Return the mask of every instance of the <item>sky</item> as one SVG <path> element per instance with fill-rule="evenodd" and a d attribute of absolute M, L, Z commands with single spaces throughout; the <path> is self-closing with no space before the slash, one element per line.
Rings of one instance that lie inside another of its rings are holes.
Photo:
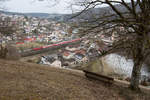
<path fill-rule="evenodd" d="M 58 1 L 60 1 L 56 3 L 55 1 L 55 3 L 55 4 L 51 2 L 47 2 L 49 1 L 53 1 L 55 0 L 10 0 L 8 1 L 3 4 L 7 10 L 7 11 L 14 12 L 29 13 L 33 12 L 35 13 L 39 12 L 37 13 L 56 13 L 65 14 L 72 13 L 71 7 L 69 7 L 70 5 L 73 1 L 74 0 L 56 0 Z M 78 8 L 73 11 L 77 11 L 77 9 L 81 9 L 82 8 Z M 127 1 L 131 1 L 129 0 L 124 0 Z M 116 0 L 119 1 L 121 0 Z M 76 1 L 78 0 L 75 0 Z"/>
<path fill-rule="evenodd" d="M 56 4 L 46 1 L 46 0 L 44 1 L 40 0 L 42 1 L 34 0 L 12 0 L 8 1 L 4 3 L 5 7 L 7 10 L 8 11 L 14 12 L 29 13 L 33 12 L 48 13 L 60 13 L 62 14 L 71 13 L 71 8 L 69 7 L 70 3 L 69 5 L 69 0 L 58 0 L 61 2 L 55 3 Z"/>

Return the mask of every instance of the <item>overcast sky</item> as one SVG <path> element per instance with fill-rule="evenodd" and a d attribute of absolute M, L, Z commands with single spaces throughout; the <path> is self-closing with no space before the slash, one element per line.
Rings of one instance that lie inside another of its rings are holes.
<path fill-rule="evenodd" d="M 54 6 L 52 3 L 45 1 L 39 2 L 41 1 L 31 0 L 10 0 L 9 2 L 5 2 L 4 4 L 8 11 L 17 12 L 34 12 L 49 13 L 71 13 L 71 8 L 67 6 L 69 6 L 69 1 L 71 0 L 60 0 L 59 4 L 58 2 L 57 5 Z M 33 2 L 34 1 L 36 2 Z"/>
<path fill-rule="evenodd" d="M 4 3 L 5 7 L 9 10 L 7 11 L 16 12 L 24 12 L 22 13 L 27 12 L 25 13 L 29 12 L 27 13 L 33 12 L 48 13 L 63 13 L 61 14 L 71 13 L 71 7 L 69 7 L 71 1 L 74 1 L 72 0 L 56 0 L 60 2 L 55 5 L 55 6 L 50 2 L 47 1 L 55 1 L 53 0 L 38 0 L 40 1 L 36 0 L 11 0 L 8 2 L 6 2 Z M 129 2 L 131 0 L 124 0 Z M 73 10 L 76 11 L 78 10 Z"/>

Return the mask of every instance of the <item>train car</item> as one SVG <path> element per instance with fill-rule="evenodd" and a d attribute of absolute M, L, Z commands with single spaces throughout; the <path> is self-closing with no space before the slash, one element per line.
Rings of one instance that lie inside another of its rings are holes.
<path fill-rule="evenodd" d="M 16 44 L 24 44 L 24 42 L 16 42 Z"/>
<path fill-rule="evenodd" d="M 34 51 L 41 50 L 44 48 L 42 47 L 38 47 L 40 48 L 33 48 Z"/>

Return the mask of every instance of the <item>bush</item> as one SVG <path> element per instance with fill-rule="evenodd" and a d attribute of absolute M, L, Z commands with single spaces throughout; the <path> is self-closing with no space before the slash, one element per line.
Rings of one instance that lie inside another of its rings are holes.
<path fill-rule="evenodd" d="M 19 60 L 20 59 L 20 55 L 16 47 L 11 45 L 7 45 L 6 47 L 8 52 L 7 51 L 6 58 L 6 59 L 11 60 Z"/>
<path fill-rule="evenodd" d="M 7 48 L 1 44 L 0 47 L 0 58 L 5 59 L 8 52 Z"/>

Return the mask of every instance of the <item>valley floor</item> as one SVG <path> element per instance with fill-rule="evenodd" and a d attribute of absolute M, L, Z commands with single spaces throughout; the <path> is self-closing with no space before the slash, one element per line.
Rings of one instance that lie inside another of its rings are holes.
<path fill-rule="evenodd" d="M 139 93 L 135 93 L 126 88 L 120 87 L 113 85 L 110 86 L 98 81 L 92 80 L 87 79 L 82 72 L 78 72 L 64 69 L 59 69 L 51 67 L 40 65 L 21 62 L 11 61 L 0 60 L 0 100 L 135 100 L 148 100 L 150 99 L 150 95 L 149 94 Z"/>

